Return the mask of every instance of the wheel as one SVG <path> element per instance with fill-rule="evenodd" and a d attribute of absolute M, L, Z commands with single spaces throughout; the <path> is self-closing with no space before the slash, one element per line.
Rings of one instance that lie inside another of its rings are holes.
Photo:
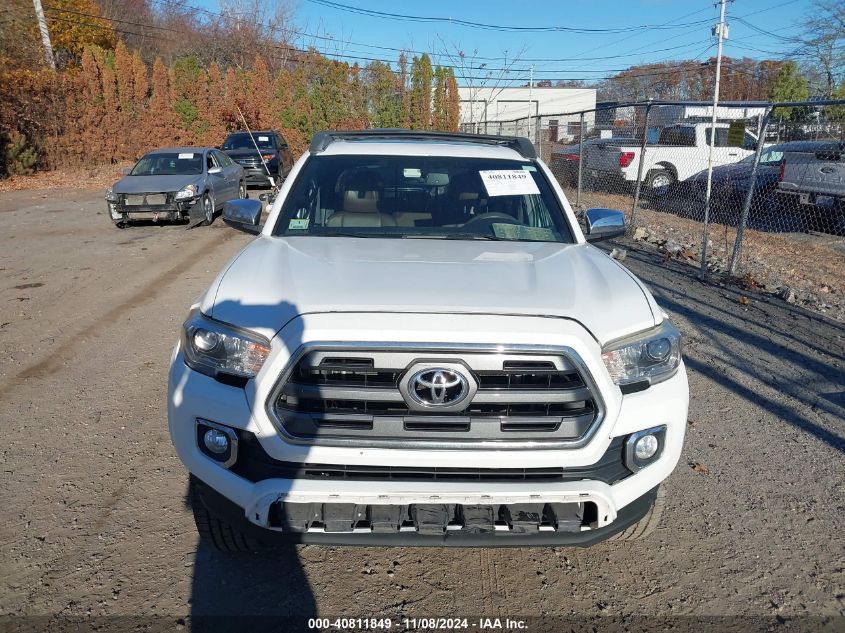
<path fill-rule="evenodd" d="M 675 182 L 675 178 L 671 172 L 665 169 L 657 169 L 649 172 L 644 179 L 644 183 L 647 189 L 653 190 L 655 189 L 668 187 Z"/>
<path fill-rule="evenodd" d="M 215 210 L 213 197 L 208 193 L 203 194 L 202 202 L 204 215 L 204 219 L 203 224 L 207 226 L 212 224 L 214 220 L 214 216 Z"/>
<path fill-rule="evenodd" d="M 115 227 L 119 229 L 126 229 L 128 225 L 128 223 L 124 221 L 120 221 L 118 222 L 114 222 Z"/>
<path fill-rule="evenodd" d="M 234 553 L 255 552 L 261 549 L 260 545 L 252 538 L 213 514 L 204 503 L 202 488 L 192 475 L 189 482 L 190 501 L 197 530 L 201 540 L 218 552 Z"/>
<path fill-rule="evenodd" d="M 241 199 L 245 199 L 248 197 L 246 185 L 244 181 L 239 182 L 238 194 L 238 198 Z"/>
<path fill-rule="evenodd" d="M 645 516 L 636 523 L 608 539 L 610 541 L 626 541 L 642 539 L 651 535 L 657 527 L 661 517 L 665 503 L 665 493 L 664 489 L 661 485 L 658 489 L 654 503 Z"/>

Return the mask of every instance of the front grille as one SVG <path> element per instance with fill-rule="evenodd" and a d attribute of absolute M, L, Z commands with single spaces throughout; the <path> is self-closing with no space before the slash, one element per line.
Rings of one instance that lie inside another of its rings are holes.
<path fill-rule="evenodd" d="M 241 158 L 235 159 L 237 163 L 243 166 L 248 167 L 258 167 L 262 165 L 262 160 L 256 157 L 250 157 L 246 158 Z"/>
<path fill-rule="evenodd" d="M 164 193 L 148 193 L 144 194 L 124 194 L 124 204 L 127 206 L 144 206 L 165 205 L 168 201 L 168 194 Z"/>
<path fill-rule="evenodd" d="M 283 377 L 273 395 L 271 410 L 285 436 L 295 442 L 320 444 L 399 445 L 411 441 L 415 447 L 420 441 L 461 445 L 470 442 L 549 442 L 573 444 L 583 440 L 598 420 L 600 408 L 595 394 L 571 356 L 563 353 L 481 352 L 454 352 L 419 350 L 376 351 L 313 349 L 301 355 Z M 469 398 L 455 407 L 419 406 L 402 386 L 419 367 L 455 367 L 472 385 Z"/>

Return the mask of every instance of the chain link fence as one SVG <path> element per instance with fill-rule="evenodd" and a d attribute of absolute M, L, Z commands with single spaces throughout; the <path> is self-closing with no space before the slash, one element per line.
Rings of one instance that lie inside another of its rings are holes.
<path fill-rule="evenodd" d="M 530 136 L 578 212 L 595 206 L 625 210 L 633 238 L 654 243 L 669 257 L 683 259 L 700 268 L 702 274 L 723 273 L 788 294 L 806 285 L 845 293 L 845 101 L 815 101 L 794 103 L 736 102 L 718 104 L 714 124 L 712 104 L 693 102 L 644 102 L 611 104 L 591 110 L 506 121 L 477 123 L 464 129 L 480 133 Z M 795 270 L 807 271 L 805 280 Z"/>

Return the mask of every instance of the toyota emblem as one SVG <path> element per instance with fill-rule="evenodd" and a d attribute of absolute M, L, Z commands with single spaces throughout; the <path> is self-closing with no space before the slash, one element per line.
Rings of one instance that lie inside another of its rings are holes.
<path fill-rule="evenodd" d="M 450 369 L 435 367 L 420 370 L 411 376 L 408 386 L 408 392 L 412 399 L 425 406 L 440 407 L 452 407 L 466 399 L 470 392 L 469 383 L 465 376 L 458 372 Z"/>

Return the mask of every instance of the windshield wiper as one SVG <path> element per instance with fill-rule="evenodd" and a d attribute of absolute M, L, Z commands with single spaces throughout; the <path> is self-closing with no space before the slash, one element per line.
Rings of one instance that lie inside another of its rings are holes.
<path fill-rule="evenodd" d="M 442 236 L 444 239 L 463 240 L 478 240 L 501 241 L 514 241 L 507 239 L 491 235 L 470 233 L 449 233 Z"/>
<path fill-rule="evenodd" d="M 330 232 L 323 232 L 312 234 L 310 235 L 316 235 L 326 237 L 334 237 L 338 236 L 343 237 L 376 238 L 387 237 L 400 237 L 378 233 L 363 233 L 355 232 L 333 231 Z"/>

